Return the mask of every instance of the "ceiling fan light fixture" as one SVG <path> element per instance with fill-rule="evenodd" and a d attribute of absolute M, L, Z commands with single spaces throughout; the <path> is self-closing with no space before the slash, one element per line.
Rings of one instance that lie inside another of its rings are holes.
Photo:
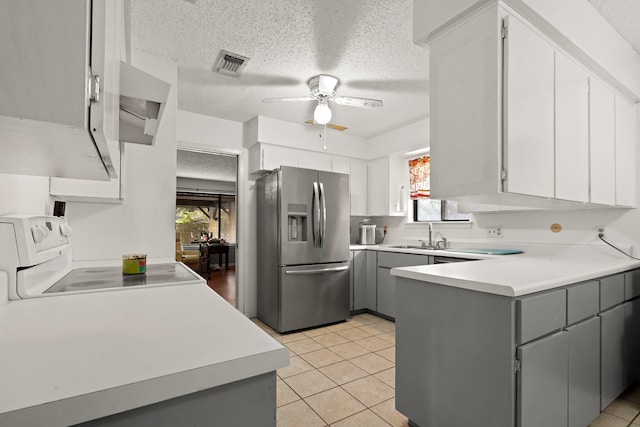
<path fill-rule="evenodd" d="M 315 108 L 314 113 L 314 121 L 318 124 L 324 125 L 328 123 L 331 119 L 332 113 L 326 101 L 320 100 Z"/>

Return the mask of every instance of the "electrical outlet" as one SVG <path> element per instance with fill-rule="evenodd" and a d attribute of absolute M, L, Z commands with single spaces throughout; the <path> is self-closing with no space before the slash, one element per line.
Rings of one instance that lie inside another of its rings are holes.
<path fill-rule="evenodd" d="M 491 228 L 487 228 L 487 237 L 490 238 L 502 238 L 502 228 L 500 227 L 489 227 Z"/>
<path fill-rule="evenodd" d="M 599 237 L 601 234 L 604 238 L 605 230 L 606 232 L 605 226 L 597 226 L 596 229 L 596 235 Z"/>

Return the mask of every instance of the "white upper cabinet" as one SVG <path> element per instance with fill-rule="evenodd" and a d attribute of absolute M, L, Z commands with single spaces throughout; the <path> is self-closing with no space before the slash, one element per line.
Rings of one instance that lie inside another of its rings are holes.
<path fill-rule="evenodd" d="M 555 104 L 556 125 L 555 130 L 555 198 L 581 202 L 589 202 L 589 103 L 588 92 L 588 74 L 579 65 L 560 52 L 556 52 L 555 59 L 555 85 L 556 89 Z"/>
<path fill-rule="evenodd" d="M 595 78 L 589 78 L 589 95 L 590 117 L 589 125 L 590 145 L 590 179 L 591 194 L 590 201 L 594 203 L 610 205 L 615 204 L 615 131 L 614 94 Z"/>
<path fill-rule="evenodd" d="M 556 34 L 549 35 L 499 2 L 488 2 L 483 6 L 472 10 L 442 27 L 429 41 L 430 57 L 431 171 L 432 197 L 439 199 L 449 199 L 489 206 L 491 210 L 506 208 L 583 208 L 588 205 L 631 206 L 635 205 L 635 117 L 633 107 L 613 89 L 594 76 L 603 71 L 592 69 L 557 46 Z"/>
<path fill-rule="evenodd" d="M 500 102 L 499 97 L 501 83 L 498 78 L 500 74 L 500 28 L 497 24 L 497 12 L 493 10 L 483 13 L 472 20 L 468 20 L 430 43 L 430 114 L 431 196 L 436 199 L 452 199 L 498 193 L 501 184 L 499 172 L 501 155 L 499 111 Z"/>
<path fill-rule="evenodd" d="M 319 152 L 265 143 L 256 143 L 249 149 L 249 169 L 252 174 L 263 174 L 283 166 L 297 167 L 341 173 L 350 175 L 350 189 L 351 215 L 368 216 L 368 184 L 367 161 Z"/>
<path fill-rule="evenodd" d="M 5 0 L 0 3 L 0 55 L 3 64 L 0 68 L 0 148 L 3 153 L 0 157 L 0 172 L 33 175 L 106 180 L 117 177 L 114 162 L 119 161 L 119 154 L 110 152 L 110 141 L 118 141 L 120 41 L 119 35 L 122 1 L 93 0 L 89 1 L 63 0 L 40 1 L 30 0 Z"/>
<path fill-rule="evenodd" d="M 296 150 L 298 159 L 298 167 L 326 171 L 332 171 L 332 156 L 329 154 L 311 151 L 303 150 Z"/>
<path fill-rule="evenodd" d="M 507 192 L 546 197 L 554 197 L 554 51 L 553 47 L 519 20 L 508 15 L 504 20 L 506 35 L 504 43 L 504 132 L 503 139 L 505 158 L 506 179 L 503 189 Z"/>
<path fill-rule="evenodd" d="M 249 149 L 249 169 L 250 173 L 254 173 L 269 172 L 282 166 L 298 167 L 298 159 L 297 150 L 282 146 L 260 143 L 256 143 Z"/>
<path fill-rule="evenodd" d="M 636 205 L 635 185 L 636 181 L 636 168 L 635 166 L 637 133 L 635 107 L 617 95 L 615 101 L 615 124 L 616 146 L 616 204 L 620 206 L 627 206 L 632 207 Z"/>
<path fill-rule="evenodd" d="M 369 161 L 368 170 L 368 215 L 373 216 L 402 216 L 406 214 L 406 203 L 409 181 L 408 163 L 401 154 L 391 154 L 391 155 L 375 159 Z"/>
<path fill-rule="evenodd" d="M 367 201 L 368 199 L 368 162 L 364 160 L 360 160 L 352 159 L 350 162 L 350 193 L 351 215 L 358 216 L 368 216 L 368 211 Z"/>

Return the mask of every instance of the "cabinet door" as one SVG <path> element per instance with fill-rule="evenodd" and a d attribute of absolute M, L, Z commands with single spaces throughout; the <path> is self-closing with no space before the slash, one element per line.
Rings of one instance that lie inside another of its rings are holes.
<path fill-rule="evenodd" d="M 583 427 L 588 425 L 600 414 L 600 318 L 594 317 L 588 320 L 567 328 L 569 363 L 568 390 L 568 427 Z"/>
<path fill-rule="evenodd" d="M 404 215 L 406 211 L 409 180 L 408 165 L 402 156 L 397 154 L 391 154 L 391 155 L 376 159 L 370 161 L 368 167 L 368 181 L 369 215 L 376 216 L 400 216 Z"/>
<path fill-rule="evenodd" d="M 3 154 L 0 158 L 0 172 L 45 176 L 106 180 L 117 176 L 112 163 L 118 161 L 117 153 L 113 159 L 107 141 L 117 141 L 119 125 L 119 74 L 120 58 L 119 21 L 122 1 L 83 1 L 63 0 L 42 2 L 13 0 L 0 2 L 0 27 L 2 31 L 0 53 L 3 64 L 0 68 L 0 143 Z M 100 81 L 99 97 L 90 102 L 90 78 L 98 77 Z"/>
<path fill-rule="evenodd" d="M 337 156 L 331 156 L 331 171 L 341 173 L 350 174 L 350 162 L 348 158 L 341 157 Z"/>
<path fill-rule="evenodd" d="M 367 308 L 367 251 L 352 251 L 353 257 L 353 264 L 352 268 L 353 276 L 353 299 L 352 310 L 361 310 Z"/>
<path fill-rule="evenodd" d="M 507 173 L 504 190 L 508 192 L 545 197 L 554 197 L 554 48 L 530 28 L 512 16 L 507 16 L 504 21 L 508 31 L 504 41 L 504 98 L 503 113 L 505 165 Z"/>
<path fill-rule="evenodd" d="M 390 268 L 378 267 L 377 282 L 377 312 L 384 315 L 395 318 L 396 311 L 395 278 L 390 273 Z"/>
<path fill-rule="evenodd" d="M 568 398 L 568 336 L 566 332 L 560 332 L 517 348 L 517 357 L 520 362 L 520 369 L 517 375 L 517 427 L 561 427 L 567 425 Z"/>
<path fill-rule="evenodd" d="M 624 304 L 625 310 L 625 339 L 627 344 L 626 349 L 627 383 L 631 384 L 640 377 L 640 299 L 636 299 Z"/>
<path fill-rule="evenodd" d="M 375 311 L 377 310 L 377 251 L 366 251 L 366 308 Z"/>
<path fill-rule="evenodd" d="M 368 206 L 369 215 L 376 216 L 383 216 L 388 215 L 389 173 L 388 157 L 383 157 L 369 161 L 368 170 Z"/>
<path fill-rule="evenodd" d="M 324 153 L 302 150 L 295 150 L 298 151 L 298 167 L 326 171 L 332 171 L 332 159 L 330 155 Z"/>
<path fill-rule="evenodd" d="M 590 114 L 590 184 L 591 190 L 590 201 L 594 203 L 614 205 L 616 193 L 615 180 L 614 99 L 613 93 L 594 77 L 589 78 L 590 92 L 589 96 Z"/>
<path fill-rule="evenodd" d="M 367 205 L 368 195 L 368 182 L 367 161 L 351 160 L 350 165 L 350 191 L 351 215 L 358 216 L 364 216 L 368 215 Z"/>
<path fill-rule="evenodd" d="M 260 169 L 266 171 L 270 171 L 281 166 L 287 166 L 298 167 L 298 157 L 297 150 L 286 147 L 265 144 L 261 144 L 261 150 Z"/>
<path fill-rule="evenodd" d="M 616 205 L 633 207 L 636 203 L 635 197 L 636 181 L 636 151 L 635 144 L 637 139 L 636 132 L 635 107 L 618 96 L 615 96 L 615 136 L 616 140 L 615 144 L 616 164 Z"/>
<path fill-rule="evenodd" d="M 620 305 L 612 309 L 600 313 L 601 325 L 601 394 L 600 409 L 603 410 L 615 399 L 623 392 L 627 385 L 626 371 L 625 366 L 625 348 L 624 344 L 625 334 L 625 305 Z"/>
<path fill-rule="evenodd" d="M 555 198 L 583 202 L 589 202 L 589 130 L 588 77 L 587 73 L 573 61 L 561 53 L 555 51 L 555 83 L 556 87 L 555 98 L 555 156 Z"/>
<path fill-rule="evenodd" d="M 350 280 L 350 300 L 349 304 L 350 310 L 353 310 L 354 292 L 354 282 L 355 284 L 354 277 L 354 251 L 350 251 L 349 254 L 349 258 Z"/>
<path fill-rule="evenodd" d="M 498 142 L 500 133 L 498 125 L 500 116 L 498 95 L 500 91 L 499 71 L 501 42 L 497 11 L 491 7 L 476 18 L 465 22 L 430 43 L 430 92 L 429 103 L 430 107 L 431 175 L 431 193 L 433 198 L 444 199 L 480 194 L 493 194 L 499 186 L 500 151 Z"/>

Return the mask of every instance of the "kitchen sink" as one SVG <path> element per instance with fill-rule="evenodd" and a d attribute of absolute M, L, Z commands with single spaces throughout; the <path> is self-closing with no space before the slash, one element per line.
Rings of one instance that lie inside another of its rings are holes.
<path fill-rule="evenodd" d="M 408 249 L 415 249 L 432 250 L 436 250 L 441 248 L 439 248 L 426 246 L 414 245 L 389 245 L 385 247 L 391 248 Z"/>

